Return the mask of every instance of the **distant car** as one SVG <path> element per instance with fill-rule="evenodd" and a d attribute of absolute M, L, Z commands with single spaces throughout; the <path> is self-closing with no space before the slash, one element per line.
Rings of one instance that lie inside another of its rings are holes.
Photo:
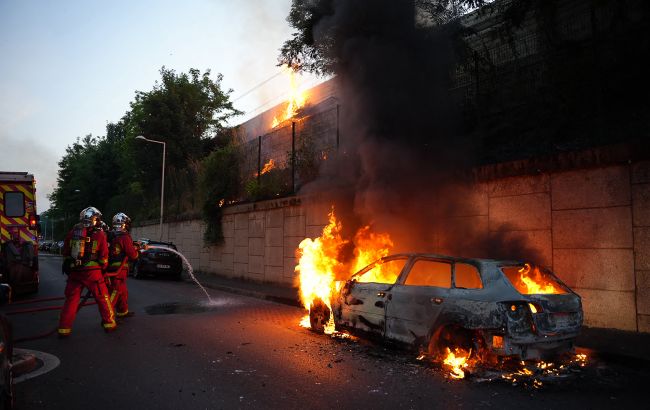
<path fill-rule="evenodd" d="M 460 348 L 479 354 L 486 354 L 498 357 L 514 356 L 523 360 L 544 358 L 572 351 L 574 342 L 581 329 L 583 318 L 581 298 L 564 284 L 549 270 L 523 262 L 480 259 L 469 259 L 429 254 L 410 253 L 385 257 L 371 264 L 352 276 L 350 280 L 338 283 L 336 294 L 332 298 L 331 311 L 322 300 L 315 300 L 310 311 L 310 320 L 313 331 L 322 332 L 332 313 L 337 328 L 379 336 L 380 338 L 412 346 L 434 355 L 444 354 L 445 348 Z"/>
<path fill-rule="evenodd" d="M 42 251 L 46 251 L 49 243 L 49 241 L 43 241 L 39 243 L 39 250 Z"/>
<path fill-rule="evenodd" d="M 64 241 L 56 241 L 49 245 L 49 246 L 47 250 L 51 253 L 59 254 L 62 252 Z"/>
<path fill-rule="evenodd" d="M 177 248 L 173 243 L 169 242 L 154 241 L 147 239 L 141 239 L 135 242 L 143 245 L 139 250 L 139 257 L 134 263 L 131 270 L 131 274 L 135 279 L 140 279 L 146 276 L 166 276 L 180 281 L 183 269 L 182 259 L 177 253 Z"/>

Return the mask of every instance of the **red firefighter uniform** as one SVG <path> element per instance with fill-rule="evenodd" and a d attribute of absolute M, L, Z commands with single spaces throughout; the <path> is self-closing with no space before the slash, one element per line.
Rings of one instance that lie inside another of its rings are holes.
<path fill-rule="evenodd" d="M 97 304 L 104 328 L 107 332 L 115 329 L 116 325 L 115 317 L 103 275 L 102 270 L 106 268 L 108 263 L 108 246 L 105 233 L 100 229 L 91 227 L 86 229 L 82 224 L 77 224 L 67 235 L 64 242 L 63 255 L 71 258 L 71 252 L 77 255 L 76 259 L 70 258 L 70 268 L 65 293 L 65 301 L 61 312 L 58 332 L 62 337 L 71 334 L 72 327 L 79 305 L 82 289 L 86 288 L 90 290 Z"/>
<path fill-rule="evenodd" d="M 135 261 L 138 257 L 138 253 L 133 245 L 133 241 L 129 233 L 125 231 L 114 231 L 112 239 L 109 248 L 109 272 L 117 274 L 113 277 L 109 286 L 110 298 L 116 311 L 117 317 L 124 317 L 129 315 L 128 304 L 128 291 L 126 283 L 129 267 L 129 261 Z"/>

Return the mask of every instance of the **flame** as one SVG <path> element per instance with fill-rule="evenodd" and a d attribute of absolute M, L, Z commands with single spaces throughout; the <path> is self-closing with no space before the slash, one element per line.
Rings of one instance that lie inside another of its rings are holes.
<path fill-rule="evenodd" d="M 450 376 L 455 379 L 462 379 L 465 377 L 465 373 L 463 369 L 469 367 L 467 362 L 471 353 L 471 349 L 469 352 L 464 351 L 463 349 L 455 348 L 453 353 L 449 348 L 446 348 L 446 355 L 443 361 L 443 365 L 447 366 L 450 370 Z"/>
<path fill-rule="evenodd" d="M 342 281 L 336 281 L 337 273 L 340 278 L 345 273 L 349 276 L 380 258 L 388 255 L 393 243 L 388 234 L 372 232 L 370 226 L 366 226 L 358 230 L 354 237 L 353 242 L 355 249 L 353 254 L 354 258 L 350 264 L 341 260 L 341 250 L 351 242 L 342 237 L 342 223 L 336 218 L 333 208 L 328 215 L 328 223 L 323 229 L 321 236 L 314 239 L 306 238 L 299 245 L 297 252 L 298 264 L 295 268 L 298 275 L 301 302 L 309 312 L 314 302 L 319 299 L 332 311 L 331 301 L 332 297 L 340 288 Z M 372 275 L 364 275 L 363 282 L 381 281 L 396 275 L 383 265 L 373 270 Z M 330 315 L 330 319 L 325 328 L 325 334 L 331 334 L 336 333 L 333 315 Z M 309 315 L 301 321 L 301 326 L 309 327 Z"/>
<path fill-rule="evenodd" d="M 502 270 L 519 293 L 527 295 L 532 294 L 565 294 L 567 292 L 554 277 L 553 275 L 546 272 L 537 267 L 526 263 L 523 267 L 515 266 L 503 267 Z"/>
<path fill-rule="evenodd" d="M 356 272 L 373 262 L 389 254 L 389 250 L 393 247 L 393 243 L 388 234 L 382 233 L 378 234 L 371 231 L 370 226 L 365 226 L 358 230 L 354 237 L 355 249 L 355 262 L 353 272 Z"/>
<path fill-rule="evenodd" d="M 256 172 L 252 175 L 255 177 L 257 177 L 259 175 L 263 175 L 269 172 L 275 168 L 276 166 L 275 161 L 272 159 L 271 159 L 266 163 L 265 163 L 260 173 L 259 174 Z"/>
<path fill-rule="evenodd" d="M 273 159 L 270 159 L 264 166 L 262 170 L 261 169 L 261 174 L 263 175 L 275 168 L 275 163 Z"/>
<path fill-rule="evenodd" d="M 297 74 L 295 70 L 286 65 L 283 65 L 283 69 L 289 74 L 290 92 L 286 107 L 280 115 L 279 117 L 275 116 L 272 123 L 272 128 L 277 127 L 280 123 L 296 116 L 297 112 L 304 106 L 307 100 L 307 92 L 301 88 L 301 85 L 297 79 Z"/>
<path fill-rule="evenodd" d="M 566 293 L 564 290 L 555 284 L 548 280 L 545 280 L 538 267 L 531 268 L 531 264 L 524 264 L 526 265 L 517 271 L 521 274 L 519 278 L 527 290 L 527 294 L 557 294 Z"/>
<path fill-rule="evenodd" d="M 299 262 L 295 269 L 298 274 L 298 278 L 300 285 L 300 297 L 304 307 L 309 311 L 315 299 L 321 299 L 331 311 L 331 297 L 335 289 L 335 272 L 341 269 L 342 264 L 338 259 L 341 248 L 348 243 L 341 237 L 342 224 L 336 219 L 333 209 L 329 214 L 329 223 L 324 227 L 321 237 L 314 239 L 306 238 L 299 244 L 298 253 Z"/>

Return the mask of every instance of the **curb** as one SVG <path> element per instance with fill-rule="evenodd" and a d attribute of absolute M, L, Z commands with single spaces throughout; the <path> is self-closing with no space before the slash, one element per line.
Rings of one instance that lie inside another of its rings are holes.
<path fill-rule="evenodd" d="M 22 375 L 26 374 L 32 371 L 37 367 L 38 363 L 36 356 L 29 354 L 14 354 L 12 358 L 12 363 L 11 367 L 14 377 L 18 377 Z"/>

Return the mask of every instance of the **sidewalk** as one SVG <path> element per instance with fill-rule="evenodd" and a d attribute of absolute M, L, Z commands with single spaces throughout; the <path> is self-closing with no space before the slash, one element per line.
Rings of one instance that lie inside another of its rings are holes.
<path fill-rule="evenodd" d="M 604 358 L 608 357 L 617 360 L 641 360 L 650 362 L 650 333 L 639 333 L 612 329 L 584 327 L 576 342 L 577 347 L 592 351 L 597 355 Z M 275 284 L 261 283 L 195 272 L 198 280 L 206 287 L 242 295 L 254 297 L 294 306 L 301 307 L 297 288 Z"/>

